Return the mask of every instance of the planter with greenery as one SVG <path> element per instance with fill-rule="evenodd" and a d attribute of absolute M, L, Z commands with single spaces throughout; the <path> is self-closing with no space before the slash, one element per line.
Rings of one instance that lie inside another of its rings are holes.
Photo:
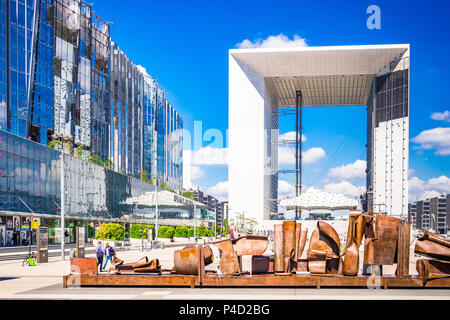
<path fill-rule="evenodd" d="M 141 224 L 132 224 L 130 228 L 130 238 L 140 239 L 145 238 L 143 239 L 148 239 L 148 230 L 152 230 L 153 234 L 155 234 L 154 227 L 153 225 Z M 138 232 L 141 228 L 143 231 L 143 233 Z"/>
<path fill-rule="evenodd" d="M 95 237 L 94 246 L 98 242 L 96 241 L 101 240 L 104 246 L 105 242 L 110 242 L 110 245 L 114 246 L 116 244 L 115 243 L 124 241 L 125 237 L 125 229 L 122 225 L 114 223 L 103 223 L 105 224 L 101 224 L 97 230 L 97 235 L 96 233 Z"/>
<path fill-rule="evenodd" d="M 162 226 L 158 228 L 158 238 L 167 239 L 171 239 L 173 238 L 175 234 L 175 230 L 173 227 L 167 226 Z"/>

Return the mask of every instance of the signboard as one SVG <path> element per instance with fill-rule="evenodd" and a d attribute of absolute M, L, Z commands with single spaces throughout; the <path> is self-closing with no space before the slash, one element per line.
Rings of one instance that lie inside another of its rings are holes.
<path fill-rule="evenodd" d="M 85 248 L 85 232 L 86 228 L 84 227 L 78 227 L 78 234 L 77 238 L 78 244 L 78 248 Z"/>
<path fill-rule="evenodd" d="M 48 228 L 43 226 L 42 225 L 39 229 L 39 249 L 42 251 L 47 251 L 48 249 Z"/>
<path fill-rule="evenodd" d="M 44 226 L 40 226 L 37 230 L 37 262 L 40 263 L 48 262 L 48 228 Z"/>
<path fill-rule="evenodd" d="M 174 195 L 174 196 L 174 201 L 179 203 L 184 204 L 191 206 L 193 206 L 194 202 L 190 199 L 180 196 L 176 195 Z"/>
<path fill-rule="evenodd" d="M 38 221 L 32 221 L 31 223 L 31 227 L 32 229 L 36 229 L 40 226 L 39 225 Z"/>
<path fill-rule="evenodd" d="M 22 231 L 29 231 L 29 225 L 22 225 L 21 228 Z"/>
<path fill-rule="evenodd" d="M 77 245 L 76 256 L 78 258 L 85 258 L 85 241 L 86 231 L 86 227 L 80 227 L 80 226 L 76 228 L 76 241 Z"/>

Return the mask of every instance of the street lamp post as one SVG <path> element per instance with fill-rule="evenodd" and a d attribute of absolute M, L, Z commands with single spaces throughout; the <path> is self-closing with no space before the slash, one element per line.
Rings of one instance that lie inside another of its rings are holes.
<path fill-rule="evenodd" d="M 193 212 L 194 220 L 194 238 L 196 241 L 196 204 L 194 201 L 194 208 Z"/>
<path fill-rule="evenodd" d="M 158 214 L 159 216 L 158 207 L 158 178 L 157 176 L 155 181 L 156 187 L 156 197 L 155 214 L 156 221 L 155 226 L 155 240 L 157 240 L 158 236 Z"/>
<path fill-rule="evenodd" d="M 61 155 L 61 259 L 65 261 L 65 204 L 64 175 L 64 146 L 63 144 L 63 149 Z"/>

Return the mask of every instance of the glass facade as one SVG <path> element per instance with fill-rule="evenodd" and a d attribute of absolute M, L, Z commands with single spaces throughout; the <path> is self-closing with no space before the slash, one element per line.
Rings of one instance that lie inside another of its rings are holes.
<path fill-rule="evenodd" d="M 31 87 L 29 100 L 30 102 L 28 132 L 28 136 L 33 140 L 45 145 L 47 144 L 53 133 L 54 125 L 53 98 L 54 68 L 53 63 L 54 51 L 53 40 L 54 36 L 53 21 L 53 0 L 37 1 L 37 7 L 35 20 L 39 22 L 34 24 L 35 31 L 30 40 L 32 54 L 30 64 L 32 70 L 29 81 Z"/>
<path fill-rule="evenodd" d="M 0 211 L 7 211 L 30 212 L 46 214 L 58 214 L 60 211 L 60 153 L 53 149 L 44 147 L 38 144 L 0 130 Z"/>
<path fill-rule="evenodd" d="M 167 101 L 159 103 L 159 98 L 157 104 L 157 173 L 160 178 L 160 182 L 164 182 L 173 188 L 178 190 L 182 188 L 182 172 L 183 168 L 182 163 L 182 147 L 183 143 L 182 138 L 182 131 L 183 125 L 181 117 Z"/>
<path fill-rule="evenodd" d="M 379 123 L 409 116 L 408 115 L 408 81 L 409 77 L 408 75 L 409 69 L 396 71 L 376 78 L 376 125 L 378 128 Z"/>
<path fill-rule="evenodd" d="M 0 130 L 0 218 L 17 215 L 28 216 L 33 215 L 41 219 L 51 229 L 50 233 L 54 243 L 58 241 L 59 218 L 61 211 L 61 152 L 4 131 Z M 65 215 L 67 220 L 74 221 L 104 221 L 124 223 L 155 223 L 156 214 L 155 205 L 144 201 L 134 200 L 143 196 L 154 198 L 156 187 L 131 176 L 119 173 L 70 155 L 64 153 L 65 205 Z M 180 200 L 176 204 L 172 201 L 166 205 L 162 197 L 159 207 L 158 224 L 163 225 L 191 225 L 194 217 L 193 204 L 189 203 L 179 206 Z M 215 221 L 215 213 L 204 208 L 197 207 L 196 219 L 211 224 Z M 172 200 L 181 198 L 176 193 L 170 193 Z M 168 192 L 158 188 L 160 194 Z"/>
<path fill-rule="evenodd" d="M 112 160 L 114 170 L 139 177 L 145 170 L 148 178 L 157 175 L 174 190 L 182 187 L 182 162 L 181 146 L 175 152 L 163 149 L 175 144 L 168 139 L 171 133 L 182 127 L 181 117 L 164 98 L 164 92 L 142 67 L 135 65 L 110 38 L 109 25 L 93 12 L 92 5 L 80 0 L 0 0 L 0 129 L 45 145 L 54 139 L 63 140 L 74 146 L 80 146 L 98 156 L 104 161 Z M 156 126 L 157 107 L 161 113 L 161 126 Z M 165 162 L 157 166 L 156 160 Z"/>
<path fill-rule="evenodd" d="M 0 130 L 8 130 L 8 117 L 7 94 L 7 87 L 8 83 L 7 79 L 8 75 L 7 58 L 8 45 L 7 44 L 7 29 L 8 23 L 7 8 L 7 4 L 9 0 L 0 0 Z"/>

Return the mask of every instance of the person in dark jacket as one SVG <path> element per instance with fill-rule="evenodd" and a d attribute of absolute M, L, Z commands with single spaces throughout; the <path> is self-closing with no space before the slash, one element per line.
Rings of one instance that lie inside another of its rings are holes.
<path fill-rule="evenodd" d="M 95 251 L 97 258 L 97 267 L 100 266 L 100 272 L 104 271 L 103 270 L 102 266 L 103 260 L 103 256 L 105 255 L 105 251 L 101 244 L 100 240 L 97 244 L 96 248 L 95 246 Z"/>

